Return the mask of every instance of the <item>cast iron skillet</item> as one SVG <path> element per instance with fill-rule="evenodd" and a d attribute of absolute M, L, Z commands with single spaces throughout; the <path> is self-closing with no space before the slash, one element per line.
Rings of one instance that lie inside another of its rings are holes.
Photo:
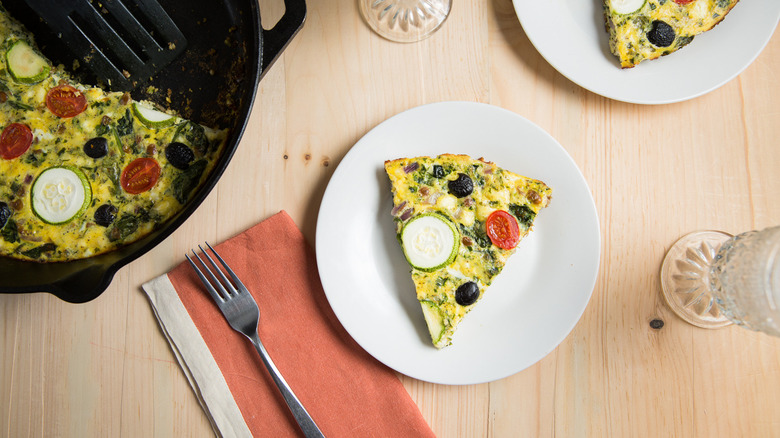
<path fill-rule="evenodd" d="M 191 198 L 183 210 L 145 238 L 111 252 L 90 258 L 66 262 L 44 264 L 0 257 L 0 293 L 48 292 L 68 302 L 81 303 L 94 299 L 108 287 L 114 275 L 120 268 L 146 253 L 176 230 L 197 208 L 215 185 L 227 166 L 241 138 L 248 120 L 260 79 L 302 26 L 306 15 L 305 0 L 285 0 L 285 14 L 273 28 L 266 30 L 262 28 L 257 0 L 159 0 L 162 5 L 188 40 L 186 52 L 152 79 L 137 83 L 131 92 L 134 98 L 149 99 L 164 104 L 170 97 L 170 107 L 190 119 L 210 126 L 230 129 L 225 152 L 204 184 Z M 42 52 L 56 63 L 71 67 L 74 58 L 68 53 L 66 42 L 60 41 L 21 1 L 15 0 L 3 4 L 10 14 L 25 24 L 35 35 Z M 78 79 L 86 81 L 97 81 L 86 73 Z"/>

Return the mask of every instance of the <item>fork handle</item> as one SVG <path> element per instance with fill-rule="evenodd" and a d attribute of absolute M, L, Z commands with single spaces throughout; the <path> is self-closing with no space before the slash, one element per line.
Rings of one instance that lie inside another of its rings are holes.
<path fill-rule="evenodd" d="M 277 368 L 260 340 L 259 335 L 255 334 L 252 336 L 248 336 L 254 346 L 259 354 L 264 364 L 268 370 L 274 382 L 280 391 L 292 413 L 304 434 L 307 438 L 320 437 L 324 436 L 314 421 L 294 393 Z"/>

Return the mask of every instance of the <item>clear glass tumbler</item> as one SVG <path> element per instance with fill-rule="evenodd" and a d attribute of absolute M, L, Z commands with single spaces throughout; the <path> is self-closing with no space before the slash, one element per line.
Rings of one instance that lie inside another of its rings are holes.
<path fill-rule="evenodd" d="M 405 43 L 416 42 L 427 38 L 442 26 L 450 12 L 453 0 L 358 0 L 359 9 L 367 24 L 377 33 L 388 40 Z"/>
<path fill-rule="evenodd" d="M 734 236 L 714 231 L 700 231 L 683 236 L 668 251 L 661 268 L 661 283 L 664 296 L 670 307 L 682 318 L 692 324 L 706 328 L 720 327 L 734 323 L 749 329 L 780 337 L 780 225 L 759 231 L 751 231 Z"/>

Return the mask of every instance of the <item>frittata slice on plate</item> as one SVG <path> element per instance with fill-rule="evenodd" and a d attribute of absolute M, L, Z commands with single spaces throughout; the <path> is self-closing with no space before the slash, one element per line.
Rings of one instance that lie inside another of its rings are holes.
<path fill-rule="evenodd" d="M 655 59 L 674 52 L 691 42 L 695 36 L 709 30 L 721 21 L 736 4 L 738 0 L 604 0 L 604 6 L 606 25 L 609 35 L 609 42 L 612 53 L 618 57 L 622 68 L 630 68 L 645 60 Z"/>
<path fill-rule="evenodd" d="M 542 182 L 512 173 L 480 158 L 475 160 L 465 155 L 444 154 L 437 157 L 405 158 L 384 162 L 392 187 L 397 236 L 411 269 L 411 274 L 433 344 L 438 348 L 450 345 L 457 325 L 482 297 L 485 291 L 502 269 L 520 241 L 530 230 L 538 212 L 549 204 L 552 190 Z"/>

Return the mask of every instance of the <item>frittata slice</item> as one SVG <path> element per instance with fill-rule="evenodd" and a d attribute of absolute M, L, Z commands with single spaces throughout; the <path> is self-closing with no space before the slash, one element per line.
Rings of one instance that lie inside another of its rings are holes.
<path fill-rule="evenodd" d="M 696 35 L 706 32 L 722 21 L 739 0 L 605 0 L 604 5 L 606 24 L 609 35 L 610 50 L 618 57 L 622 68 L 630 68 L 645 60 L 655 59 L 674 52 L 689 44 Z"/>
<path fill-rule="evenodd" d="M 391 182 L 394 206 L 391 212 L 395 218 L 397 235 L 411 269 L 411 274 L 433 344 L 437 348 L 448 346 L 459 323 L 483 296 L 485 291 L 502 269 L 520 241 L 531 230 L 536 214 L 550 203 L 552 190 L 542 182 L 507 171 L 490 162 L 463 155 L 444 154 L 436 157 L 403 158 L 385 162 L 385 170 Z"/>

